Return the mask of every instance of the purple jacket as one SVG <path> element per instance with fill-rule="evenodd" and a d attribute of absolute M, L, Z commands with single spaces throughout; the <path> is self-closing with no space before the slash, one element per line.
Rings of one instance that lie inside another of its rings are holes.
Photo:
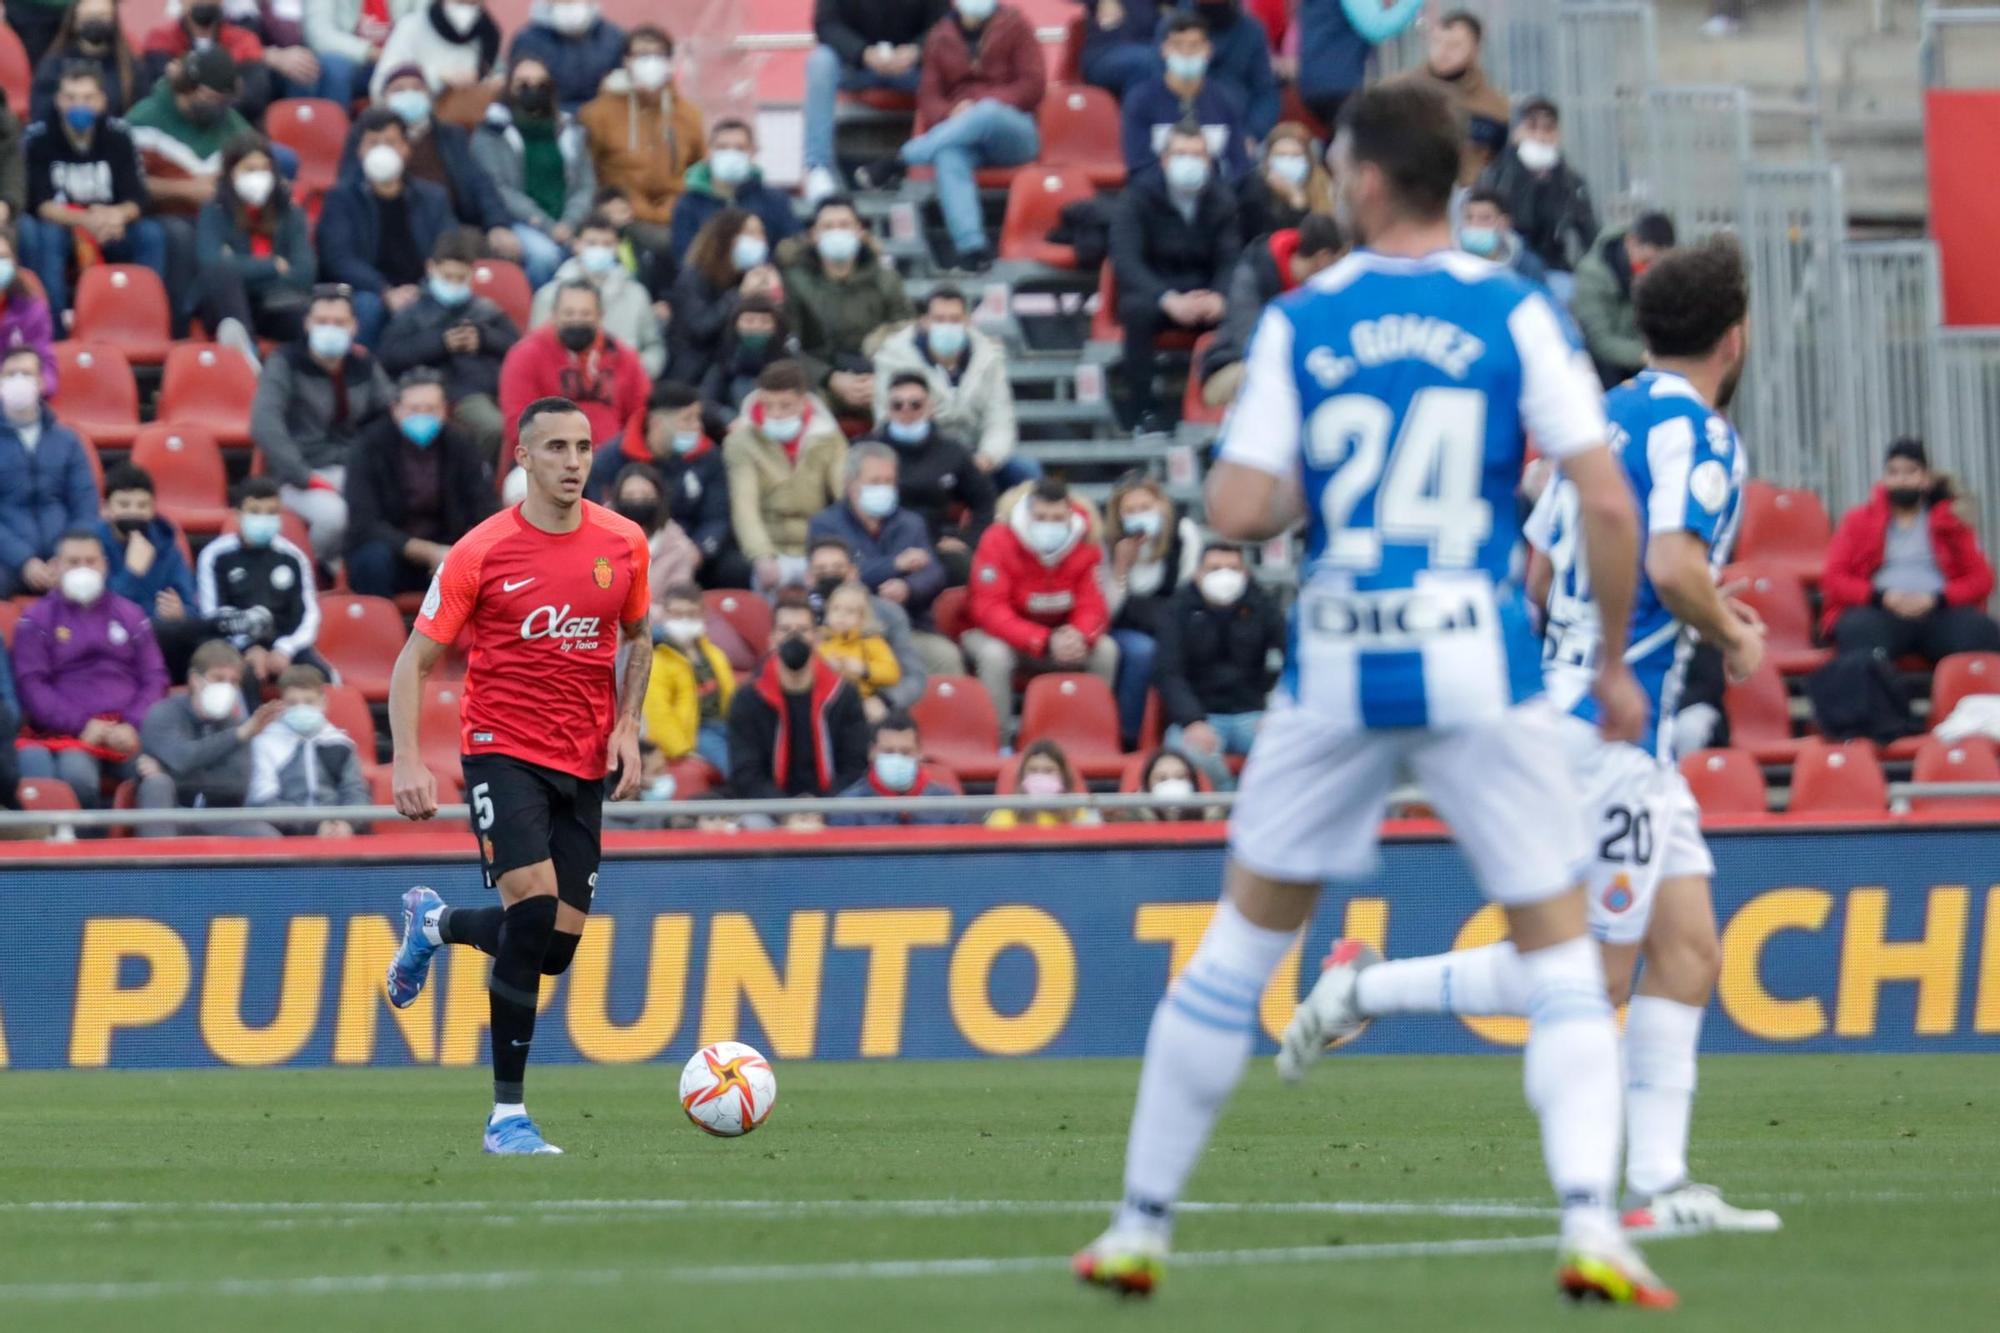
<path fill-rule="evenodd" d="M 108 592 L 87 608 L 73 604 L 58 592 L 46 595 L 23 612 L 14 632 L 13 656 L 24 725 L 48 735 L 77 736 L 93 717 L 112 716 L 138 727 L 149 709 L 168 693 L 168 680 L 162 655 L 145 612 L 131 602 Z"/>
<path fill-rule="evenodd" d="M 51 398 L 58 391 L 51 316 L 47 302 L 30 294 L 16 280 L 17 288 L 11 295 L 0 293 L 0 354 L 21 346 L 33 347 L 42 360 L 44 396 Z"/>

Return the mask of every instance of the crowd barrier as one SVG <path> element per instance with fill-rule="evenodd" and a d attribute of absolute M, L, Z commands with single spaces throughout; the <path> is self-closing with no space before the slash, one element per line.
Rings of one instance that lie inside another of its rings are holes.
<path fill-rule="evenodd" d="M 602 871 L 594 918 L 571 972 L 545 989 L 537 1061 L 681 1061 L 699 1042 L 741 1037 L 781 1060 L 1136 1055 L 1166 980 L 1186 960 L 1211 910 L 1223 855 L 1213 826 L 1125 826 L 1024 836 L 944 829 L 893 841 L 871 834 L 707 838 L 696 851 L 647 850 L 647 835 L 618 837 Z M 397 897 L 411 882 L 432 882 L 450 901 L 483 902 L 487 892 L 456 834 L 364 859 L 351 852 L 254 859 L 88 861 L 61 856 L 0 858 L 0 1065 L 14 1069 L 483 1065 L 486 1059 L 485 959 L 461 950 L 444 951 L 430 989 L 406 1012 L 387 1007 L 381 979 L 398 940 Z M 2000 827 L 1861 828 L 1717 836 L 1718 904 L 1727 962 L 1703 1042 L 1716 1051 L 2000 1051 Z M 1487 942 L 1500 934 L 1498 913 L 1481 907 L 1455 849 L 1432 837 L 1394 839 L 1374 881 L 1329 890 L 1301 946 L 1275 977 L 1261 1012 L 1266 1045 L 1336 935 L 1361 935 L 1399 956 Z M 1357 1047 L 1370 1052 L 1473 1052 L 1509 1049 L 1523 1038 L 1518 1020 L 1425 1018 L 1378 1024 Z"/>

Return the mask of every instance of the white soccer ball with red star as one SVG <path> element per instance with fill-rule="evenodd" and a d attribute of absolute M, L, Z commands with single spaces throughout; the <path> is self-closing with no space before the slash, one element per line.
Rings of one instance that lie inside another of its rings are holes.
<path fill-rule="evenodd" d="M 706 1133 L 721 1137 L 735 1137 L 747 1134 L 766 1121 L 777 1100 L 776 1078 L 769 1063 L 757 1050 L 741 1042 L 725 1041 L 703 1047 L 685 1064 L 679 1086 L 681 1104 L 691 1123 Z"/>

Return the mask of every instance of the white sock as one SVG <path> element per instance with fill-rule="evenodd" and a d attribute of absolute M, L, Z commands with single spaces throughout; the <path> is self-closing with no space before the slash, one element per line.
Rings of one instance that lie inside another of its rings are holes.
<path fill-rule="evenodd" d="M 1363 1012 L 1375 1016 L 1403 1013 L 1443 1013 L 1477 1015 L 1524 1015 L 1529 1001 L 1529 977 L 1511 943 L 1503 941 L 1488 946 L 1417 958 L 1385 961 L 1360 971 L 1356 1000 Z"/>
<path fill-rule="evenodd" d="M 1587 936 L 1518 956 L 1530 980 L 1530 1032 L 1524 1061 L 1527 1099 L 1540 1118 L 1546 1167 L 1562 1207 L 1564 1236 L 1616 1227 L 1611 1207 L 1618 1174 L 1621 1120 L 1618 1038 L 1597 944 Z"/>
<path fill-rule="evenodd" d="M 1118 1213 L 1118 1225 L 1167 1230 L 1172 1211 L 1225 1103 L 1241 1077 L 1250 1054 L 1260 1001 L 1268 980 L 1296 938 L 1296 931 L 1273 931 L 1253 925 L 1228 901 L 1221 902 L 1191 961 L 1158 1006 L 1151 1024 L 1128 1146 L 1124 1202 Z"/>
<path fill-rule="evenodd" d="M 489 1118 L 489 1125 L 514 1116 L 527 1116 L 524 1103 L 501 1104 L 496 1103 Z"/>
<path fill-rule="evenodd" d="M 441 904 L 433 908 L 428 909 L 421 920 L 420 927 L 427 941 L 434 946 L 440 946 L 443 942 L 440 929 L 441 916 L 449 909 L 446 905 Z"/>
<path fill-rule="evenodd" d="M 1626 1184 L 1643 1198 L 1684 1183 L 1687 1177 L 1687 1153 L 1692 1101 L 1696 1086 L 1696 1064 L 1703 1009 L 1661 997 L 1641 995 L 1631 1001 L 1625 1036 L 1626 1090 Z"/>

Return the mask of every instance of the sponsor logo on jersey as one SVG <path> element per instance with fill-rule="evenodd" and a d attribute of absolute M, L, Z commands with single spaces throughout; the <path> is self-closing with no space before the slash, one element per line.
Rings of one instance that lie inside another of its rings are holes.
<path fill-rule="evenodd" d="M 1029 614 L 1055 614 L 1067 612 L 1073 607 L 1075 599 L 1073 593 L 1066 591 L 1031 593 L 1026 600 L 1026 609 Z"/>
<path fill-rule="evenodd" d="M 601 629 L 601 618 L 594 616 L 571 616 L 571 606 L 565 604 L 560 607 L 545 605 L 530 611 L 522 622 L 520 637 L 525 641 L 544 639 L 555 641 L 563 651 L 590 651 L 596 648 Z"/>
<path fill-rule="evenodd" d="M 477 731 L 472 733 L 471 739 L 474 744 L 491 744 L 494 740 L 494 734 L 487 731 Z"/>
<path fill-rule="evenodd" d="M 1301 601 L 1306 629 L 1316 636 L 1341 639 L 1367 651 L 1413 651 L 1439 636 L 1481 632 L 1485 622 L 1485 601 L 1472 590 L 1392 589 L 1370 592 L 1313 594 Z"/>
<path fill-rule="evenodd" d="M 612 587 L 614 576 L 610 561 L 607 557 L 599 556 L 594 562 L 592 570 L 593 580 L 600 589 L 608 590 Z"/>

